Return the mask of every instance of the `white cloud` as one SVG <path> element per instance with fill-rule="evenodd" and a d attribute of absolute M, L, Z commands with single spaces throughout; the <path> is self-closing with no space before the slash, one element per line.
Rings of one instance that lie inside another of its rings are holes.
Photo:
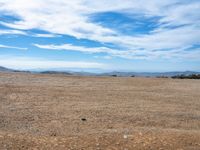
<path fill-rule="evenodd" d="M 35 46 L 42 49 L 58 50 L 63 50 L 76 51 L 90 53 L 117 53 L 118 51 L 113 50 L 109 48 L 103 47 L 95 47 L 95 48 L 80 46 L 75 46 L 70 44 L 56 45 L 48 45 L 32 44 Z"/>
<path fill-rule="evenodd" d="M 1 45 L 0 43 L 0 48 L 15 49 L 22 50 L 27 50 L 27 48 L 17 47 L 5 45 Z"/>
<path fill-rule="evenodd" d="M 126 58 L 131 58 L 129 59 L 136 58 L 140 58 L 136 56 L 138 55 L 141 55 L 141 53 L 145 54 L 141 51 L 135 50 L 118 50 L 105 47 L 93 47 L 95 48 L 80 46 L 75 46 L 70 44 L 56 45 L 48 45 L 32 44 L 35 46 L 42 49 L 57 50 L 75 51 L 78 51 L 84 53 L 92 53 L 90 54 L 97 53 L 104 53 L 112 56 Z"/>
<path fill-rule="evenodd" d="M 198 60 L 200 57 L 200 53 L 199 49 L 187 51 L 192 48 L 186 46 L 181 48 L 177 48 L 168 50 L 156 49 L 158 50 L 153 49 L 143 50 L 130 49 L 124 50 L 120 50 L 103 47 L 97 47 L 93 48 L 81 46 L 74 46 L 70 44 L 56 45 L 48 45 L 32 44 L 35 46 L 41 49 L 56 50 L 76 51 L 78 51 L 84 53 L 93 53 L 91 54 L 103 53 L 107 54 L 107 56 L 103 58 L 110 59 L 113 57 L 119 57 L 129 59 L 147 59 L 166 58 L 168 59 L 173 58 L 179 59 L 188 58 L 192 58 Z"/>
<path fill-rule="evenodd" d="M 51 34 L 34 34 L 31 36 L 36 37 L 50 38 L 59 37 L 59 35 Z"/>
<path fill-rule="evenodd" d="M 5 30 L 1 29 L 0 30 L 0 35 L 23 35 L 37 37 L 51 38 L 55 37 L 59 37 L 61 35 L 51 34 L 50 33 L 44 34 L 36 34 L 29 32 L 31 33 L 24 32 L 26 31 L 19 30 L 15 30 L 3 29 Z"/>
<path fill-rule="evenodd" d="M 79 61 L 68 61 L 52 60 L 48 60 L 40 58 L 24 57 L 20 57 L 4 56 L 0 56 L 0 66 L 2 66 L 15 69 L 57 69 L 68 69 L 72 68 L 87 69 L 105 69 L 107 66 L 104 64 L 95 62 Z"/>
<path fill-rule="evenodd" d="M 173 6 L 174 7 L 168 8 L 167 8 L 163 15 L 166 16 L 159 21 L 162 23 L 166 23 L 166 25 L 183 25 L 187 24 L 194 25 L 194 24 L 199 25 L 200 21 L 200 14 L 198 13 L 197 13 L 200 9 L 200 2 L 198 1 L 194 2 L 187 3 L 187 5 L 182 4 Z"/>
<path fill-rule="evenodd" d="M 0 35 L 4 35 L 8 34 L 13 35 L 27 35 L 26 32 L 18 30 L 9 30 L 5 29 L 7 30 L 0 30 Z"/>
<path fill-rule="evenodd" d="M 121 47 L 121 51 L 109 49 L 104 47 L 98 48 L 93 48 L 79 47 L 67 44 L 57 45 L 50 45 L 50 47 L 43 45 L 35 45 L 41 48 L 73 50 L 82 52 L 95 53 L 104 52 L 113 56 L 117 56 L 125 58 L 150 58 L 165 57 L 162 55 L 182 57 L 181 51 L 176 56 L 174 53 L 177 49 L 182 50 L 186 47 L 190 47 L 193 45 L 200 43 L 200 29 L 199 31 L 200 15 L 198 12 L 200 8 L 200 2 L 197 0 L 190 1 L 186 0 L 153 0 L 149 1 L 143 0 L 108 0 L 95 1 L 93 0 L 75 0 L 71 1 L 63 0 L 17 0 L 0 0 L 0 12 L 20 17 L 20 21 L 9 23 L 1 21 L 0 23 L 6 26 L 19 30 L 39 29 L 52 33 L 49 35 L 35 35 L 39 37 L 51 37 L 55 34 L 68 35 L 78 38 L 82 38 L 102 42 L 107 42 L 115 45 Z M 111 12 L 111 11 L 123 13 L 127 13 L 130 17 L 134 17 L 135 14 L 143 15 L 147 17 L 158 17 L 162 18 L 157 22 L 161 25 L 149 34 L 139 35 L 141 36 L 128 35 L 119 33 L 114 29 L 106 28 L 101 25 L 91 21 L 89 16 L 95 13 L 107 12 Z M 162 50 L 169 49 L 168 53 Z M 178 28 L 174 28 L 174 26 L 179 26 Z M 185 54 L 184 50 L 182 54 Z"/>

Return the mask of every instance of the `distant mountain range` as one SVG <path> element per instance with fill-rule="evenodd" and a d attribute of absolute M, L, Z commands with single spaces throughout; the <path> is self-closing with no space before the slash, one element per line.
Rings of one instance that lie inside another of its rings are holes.
<path fill-rule="evenodd" d="M 0 72 L 23 72 L 32 73 L 29 71 L 24 71 L 12 69 L 0 66 Z"/>
<path fill-rule="evenodd" d="M 11 72 L 15 70 L 10 69 L 0 66 L 0 72 Z"/>
<path fill-rule="evenodd" d="M 0 72 L 22 72 L 33 73 L 50 74 L 57 74 L 72 75 L 89 76 L 110 76 L 127 77 L 135 76 L 138 77 L 170 77 L 180 75 L 186 75 L 196 74 L 200 74 L 200 72 L 189 71 L 171 72 L 119 72 L 115 71 L 117 72 L 98 73 L 82 72 L 64 71 L 53 71 L 49 70 L 45 71 L 23 71 L 11 69 L 4 67 L 0 66 Z"/>
<path fill-rule="evenodd" d="M 170 77 L 178 75 L 187 75 L 196 74 L 200 74 L 200 72 L 188 71 L 180 72 L 176 71 L 178 72 L 114 72 L 99 74 L 102 76 L 117 76 L 126 77 L 130 76 L 147 77 L 162 77 L 167 76 L 165 77 Z"/>

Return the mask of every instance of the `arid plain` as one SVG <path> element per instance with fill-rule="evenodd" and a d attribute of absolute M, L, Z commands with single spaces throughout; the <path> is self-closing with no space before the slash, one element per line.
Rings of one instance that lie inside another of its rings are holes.
<path fill-rule="evenodd" d="M 200 149 L 200 80 L 185 80 L 153 78 L 99 77 L 86 77 L 58 75 L 48 75 L 21 73 L 0 73 L 0 149 L 5 150 L 37 149 L 46 150 L 82 150 L 103 150 L 107 149 L 112 150 L 125 150 L 150 149 L 154 150 L 159 149 L 196 150 Z"/>

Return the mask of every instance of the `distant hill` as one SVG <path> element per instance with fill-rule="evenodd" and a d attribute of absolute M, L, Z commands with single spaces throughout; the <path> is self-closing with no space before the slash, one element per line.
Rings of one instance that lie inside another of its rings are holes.
<path fill-rule="evenodd" d="M 118 71 L 103 73 L 94 73 L 88 72 L 64 71 L 55 71 L 51 70 L 41 71 L 24 71 L 11 69 L 4 67 L 0 66 L 0 72 L 20 72 L 33 73 L 50 74 L 57 74 L 70 75 L 87 76 L 104 76 L 121 77 L 171 77 L 183 75 L 186 76 L 197 74 L 200 74 L 200 72 L 186 71 L 181 72 L 176 71 L 178 72 L 116 72 Z"/>
<path fill-rule="evenodd" d="M 13 72 L 14 70 L 4 67 L 0 66 L 0 72 Z"/>
<path fill-rule="evenodd" d="M 200 74 L 200 72 L 186 71 L 184 72 L 113 72 L 98 74 L 101 76 L 112 76 L 127 77 L 134 76 L 138 77 L 136 76 L 141 77 L 165 77 L 163 76 L 170 77 L 180 75 L 187 75 L 196 74 Z"/>
<path fill-rule="evenodd" d="M 87 72 L 81 72 L 67 71 L 42 71 L 38 73 L 45 74 L 57 74 L 70 75 L 85 76 L 97 76 L 98 74 Z"/>
<path fill-rule="evenodd" d="M 0 66 L 0 72 L 20 72 L 24 73 L 22 72 L 26 73 L 30 73 L 30 71 L 26 71 L 16 70 L 4 67 Z"/>
<path fill-rule="evenodd" d="M 38 73 L 45 74 L 60 74 L 69 75 L 73 75 L 73 74 L 68 72 L 64 72 L 52 71 L 43 71 Z"/>

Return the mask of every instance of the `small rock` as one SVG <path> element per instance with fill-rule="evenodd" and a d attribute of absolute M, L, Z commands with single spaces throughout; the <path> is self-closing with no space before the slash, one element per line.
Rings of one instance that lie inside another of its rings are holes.
<path fill-rule="evenodd" d="M 128 135 L 124 135 L 123 138 L 126 139 L 128 138 Z"/>
<path fill-rule="evenodd" d="M 82 121 L 87 121 L 87 119 L 85 118 L 81 118 Z"/>
<path fill-rule="evenodd" d="M 54 136 L 54 137 L 58 135 L 55 133 L 51 133 L 50 136 Z"/>

